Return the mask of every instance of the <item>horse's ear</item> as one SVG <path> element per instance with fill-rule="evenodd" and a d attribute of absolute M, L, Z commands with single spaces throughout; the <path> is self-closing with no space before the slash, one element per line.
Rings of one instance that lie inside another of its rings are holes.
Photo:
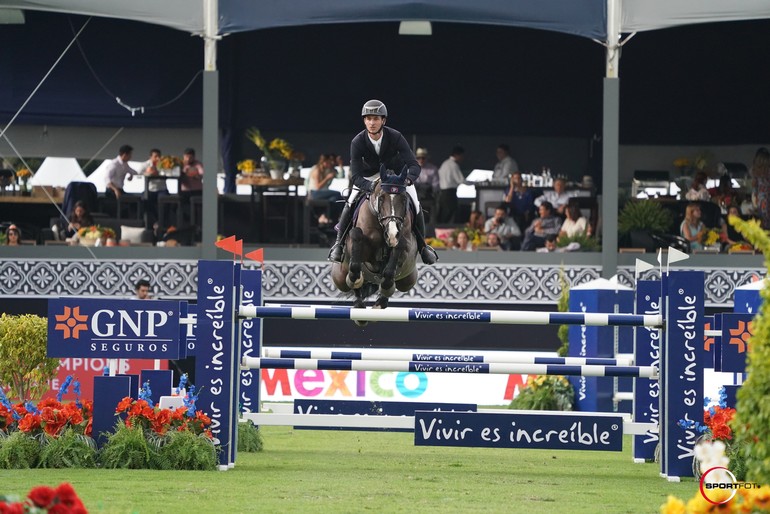
<path fill-rule="evenodd" d="M 408 174 L 408 166 L 406 165 L 404 165 L 402 171 L 399 176 L 400 180 L 405 182 L 407 178 Z"/>
<path fill-rule="evenodd" d="M 384 163 L 380 165 L 380 177 L 381 181 L 385 182 L 388 176 L 388 172 L 387 168 Z"/>

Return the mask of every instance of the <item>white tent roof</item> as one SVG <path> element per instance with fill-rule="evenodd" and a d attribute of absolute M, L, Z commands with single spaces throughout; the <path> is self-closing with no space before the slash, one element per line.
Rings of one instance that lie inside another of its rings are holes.
<path fill-rule="evenodd" d="M 47 157 L 34 175 L 30 180 L 30 185 L 37 186 L 47 186 L 66 187 L 71 181 L 84 181 L 86 177 L 80 166 L 75 158 Z"/>

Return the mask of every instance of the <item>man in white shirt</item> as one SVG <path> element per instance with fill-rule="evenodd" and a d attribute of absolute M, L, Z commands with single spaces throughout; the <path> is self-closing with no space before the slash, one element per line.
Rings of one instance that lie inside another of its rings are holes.
<path fill-rule="evenodd" d="M 518 170 L 518 164 L 511 156 L 509 147 L 505 144 L 500 144 L 496 150 L 496 156 L 498 161 L 494 168 L 492 179 L 494 181 L 508 181 L 511 175 Z"/>
<path fill-rule="evenodd" d="M 521 230 L 513 218 L 508 216 L 505 204 L 502 204 L 495 209 L 494 216 L 490 218 L 485 222 L 484 231 L 487 235 L 494 233 L 499 237 L 501 247 L 506 250 L 519 250 L 521 245 Z"/>
<path fill-rule="evenodd" d="M 550 203 L 553 207 L 554 211 L 563 218 L 566 214 L 565 212 L 570 199 L 569 195 L 566 191 L 566 181 L 562 178 L 558 178 L 554 181 L 553 190 L 545 191 L 542 196 L 535 199 L 535 206 L 539 207 L 544 202 Z"/>
<path fill-rule="evenodd" d="M 454 223 L 458 205 L 457 192 L 457 187 L 465 182 L 465 177 L 461 170 L 460 165 L 464 157 L 464 148 L 455 145 L 449 158 L 444 161 L 438 170 L 440 191 L 436 219 L 438 223 Z"/>
<path fill-rule="evenodd" d="M 124 145 L 120 147 L 118 156 L 110 162 L 107 169 L 106 186 L 107 187 L 106 194 L 118 198 L 124 193 L 123 188 L 125 179 L 132 180 L 133 176 L 139 174 L 129 166 L 127 162 L 131 159 L 133 148 L 129 145 Z"/>

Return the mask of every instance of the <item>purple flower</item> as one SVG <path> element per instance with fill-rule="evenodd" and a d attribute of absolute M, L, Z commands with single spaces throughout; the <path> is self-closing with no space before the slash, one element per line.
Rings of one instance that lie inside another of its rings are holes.
<path fill-rule="evenodd" d="M 76 404 L 78 408 L 82 408 L 81 395 L 80 382 L 76 379 L 73 383 L 73 391 L 76 396 Z"/>
<path fill-rule="evenodd" d="M 151 398 L 152 394 L 150 387 L 150 382 L 146 381 L 143 385 L 139 392 L 139 399 L 146 401 L 150 407 L 154 407 L 154 404 Z"/>
<path fill-rule="evenodd" d="M 60 387 L 57 396 L 57 401 L 61 403 L 63 395 L 67 394 L 69 386 L 73 380 L 73 375 L 68 375 Z"/>

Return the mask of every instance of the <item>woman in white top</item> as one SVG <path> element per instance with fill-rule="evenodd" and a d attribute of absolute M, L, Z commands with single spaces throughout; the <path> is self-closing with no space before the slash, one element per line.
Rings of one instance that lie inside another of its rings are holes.
<path fill-rule="evenodd" d="M 322 154 L 315 166 L 311 170 L 308 181 L 308 189 L 311 199 L 316 200 L 327 200 L 332 202 L 342 200 L 342 194 L 335 190 L 329 189 L 332 181 L 337 176 L 337 171 L 334 167 L 335 163 L 330 155 Z"/>
<path fill-rule="evenodd" d="M 570 202 L 565 210 L 566 218 L 562 224 L 560 229 L 559 238 L 566 237 L 572 237 L 580 233 L 584 233 L 590 237 L 591 233 L 591 229 L 586 219 L 581 212 L 579 206 L 576 202 Z"/>
<path fill-rule="evenodd" d="M 455 249 L 465 251 L 473 251 L 474 249 L 472 242 L 470 240 L 467 232 L 461 229 L 456 236 Z"/>

